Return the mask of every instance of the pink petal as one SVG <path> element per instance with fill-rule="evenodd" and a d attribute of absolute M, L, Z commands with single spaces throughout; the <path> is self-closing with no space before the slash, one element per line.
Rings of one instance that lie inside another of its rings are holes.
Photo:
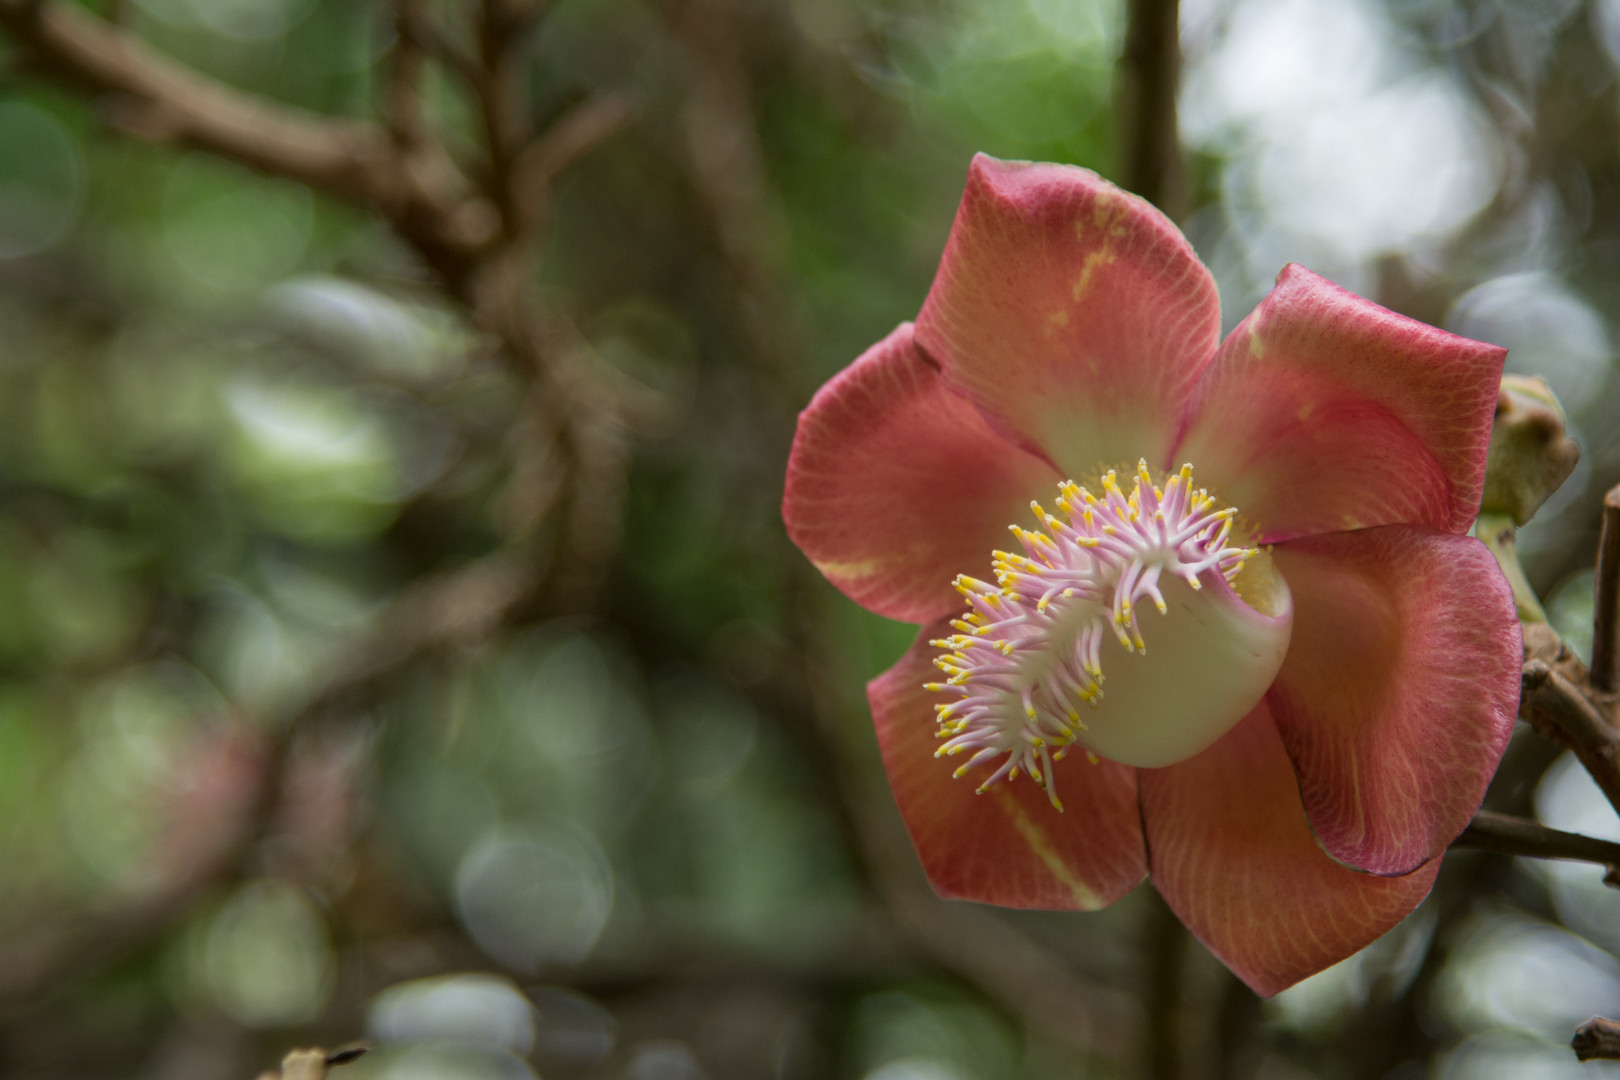
<path fill-rule="evenodd" d="M 980 154 L 972 163 L 965 193 L 935 281 L 918 320 L 918 342 L 1003 430 L 1043 453 L 1072 477 L 1081 478 L 1101 465 L 1134 465 L 1139 457 L 1163 468 L 1182 407 L 1219 340 L 1219 305 L 1213 280 L 1175 226 L 1150 204 L 1109 184 L 1090 171 L 1068 166 L 999 161 Z"/>
<path fill-rule="evenodd" d="M 1276 288 L 1222 344 L 1193 405 L 1191 428 L 1175 452 L 1176 462 L 1191 461 L 1224 502 L 1238 507 L 1264 541 L 1387 524 L 1418 524 L 1457 533 L 1466 530 L 1479 509 L 1488 441 L 1506 350 L 1456 336 L 1393 313 L 1293 264 L 1281 272 Z"/>
<path fill-rule="evenodd" d="M 1305 820 L 1292 769 L 1264 702 L 1210 749 L 1176 766 L 1138 771 L 1153 881 L 1167 902 L 1198 939 L 1256 992 L 1268 997 L 1352 954 L 1397 924 L 1426 897 L 1438 872 L 1438 859 L 1406 877 L 1388 878 L 1362 874 L 1337 864 L 1318 847 Z"/>
<path fill-rule="evenodd" d="M 1472 538 L 1402 525 L 1308 538 L 1277 546 L 1273 557 L 1294 592 L 1295 620 L 1291 646 L 1267 699 L 1298 778 L 1303 803 L 1321 846 L 1334 858 L 1376 874 L 1404 874 L 1444 851 L 1476 811 L 1512 732 L 1519 694 L 1522 644 L 1511 591 L 1485 545 Z"/>
<path fill-rule="evenodd" d="M 1053 809 L 1045 792 L 1028 777 L 1002 781 L 978 796 L 972 776 L 953 780 L 954 760 L 936 759 L 934 706 L 945 698 L 923 689 L 923 684 L 939 676 L 931 661 L 938 653 L 927 640 L 951 633 L 943 622 L 928 626 L 897 664 L 867 686 L 886 771 L 902 815 L 932 885 L 943 896 L 1021 908 L 1093 910 L 1113 903 L 1142 880 L 1146 873 L 1134 769 L 1105 761 L 1092 766 L 1082 754 L 1073 754 L 1052 768 L 1065 811 Z"/>
<path fill-rule="evenodd" d="M 948 387 L 935 369 L 912 346 L 912 326 L 904 323 L 823 387 L 802 413 L 789 460 L 783 514 L 791 538 L 832 583 L 861 605 L 890 618 L 921 623 L 964 607 L 951 585 L 957 574 L 989 575 L 992 550 L 1008 545 L 1008 525 L 1028 518 L 1030 499 L 1051 496 L 1059 479 L 1047 464 L 998 437 L 968 402 Z"/>

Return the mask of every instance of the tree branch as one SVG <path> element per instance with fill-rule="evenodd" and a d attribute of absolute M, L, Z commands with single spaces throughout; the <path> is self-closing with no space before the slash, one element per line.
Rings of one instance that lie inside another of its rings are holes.
<path fill-rule="evenodd" d="M 549 185 L 555 174 L 621 126 L 628 107 L 615 97 L 566 117 L 538 139 L 531 139 L 524 92 L 523 41 L 541 7 L 523 0 L 484 0 L 477 9 L 478 56 L 457 54 L 436 32 L 417 0 L 396 0 L 396 29 L 400 37 L 390 83 L 382 90 L 386 127 L 325 117 L 253 97 L 163 57 L 133 36 L 69 3 L 0 0 L 0 21 L 36 63 L 75 85 L 109 96 L 124 127 L 141 138 L 190 146 L 379 212 L 438 277 L 448 295 L 466 309 L 473 325 L 500 343 L 500 352 L 531 385 L 528 400 L 555 497 L 528 500 L 557 518 L 559 548 L 551 562 L 566 610 L 582 609 L 603 577 L 601 553 L 610 551 L 625 460 L 612 393 L 546 349 L 548 326 L 532 301 L 532 252 Z M 446 59 L 474 88 L 490 144 L 485 199 L 419 118 L 418 71 L 423 54 Z M 526 145 L 534 151 L 521 171 L 515 158 Z"/>
<path fill-rule="evenodd" d="M 403 23 L 403 29 L 411 36 L 422 51 L 471 86 L 479 77 L 477 62 L 444 34 L 437 24 L 423 12 L 419 4 L 401 5 L 399 10 Z"/>
<path fill-rule="evenodd" d="M 1119 65 L 1119 119 L 1122 144 L 1120 177 L 1123 185 L 1161 208 L 1169 217 L 1178 218 L 1183 211 L 1181 154 L 1177 124 L 1176 96 L 1180 71 L 1179 0 L 1130 0 L 1126 41 Z"/>
<path fill-rule="evenodd" d="M 423 69 L 424 49 L 413 28 L 421 19 L 418 0 L 394 0 L 395 41 L 383 97 L 383 115 L 390 137 L 401 154 L 409 154 L 425 144 L 426 138 L 421 110 L 421 81 Z"/>
<path fill-rule="evenodd" d="M 103 93 L 116 95 L 145 115 L 134 124 L 144 134 L 211 151 L 266 173 L 298 181 L 354 200 L 369 201 L 379 195 L 376 168 L 385 150 L 363 125 L 327 118 L 285 106 L 274 106 L 196 73 L 157 54 L 129 34 L 73 5 L 29 3 L 24 0 L 0 0 L 0 23 L 56 74 Z"/>
<path fill-rule="evenodd" d="M 1183 983 L 1191 935 L 1175 914 L 1156 891 L 1148 898 L 1142 952 L 1145 958 L 1147 981 L 1145 996 L 1147 1022 L 1141 1026 L 1142 1055 L 1147 1075 L 1154 1080 L 1180 1080 L 1183 1070 Z"/>
<path fill-rule="evenodd" d="M 489 158 L 489 195 L 499 208 L 508 237 L 518 234 L 520 215 L 512 165 L 521 148 L 530 138 L 530 121 L 521 67 L 516 62 L 525 39 L 531 12 L 507 0 L 479 0 L 475 31 L 478 46 L 478 61 L 472 87 L 479 103 L 478 113 L 483 123 Z"/>
<path fill-rule="evenodd" d="M 1554 829 L 1525 818 L 1483 810 L 1477 812 L 1468 827 L 1451 844 L 1452 848 L 1482 850 L 1502 854 L 1587 862 L 1610 867 L 1620 867 L 1620 843 Z"/>
<path fill-rule="evenodd" d="M 1590 679 L 1592 685 L 1601 691 L 1612 692 L 1620 689 L 1620 485 L 1608 490 L 1603 503 L 1603 515 L 1597 565 L 1594 601 L 1594 630 Z"/>
<path fill-rule="evenodd" d="M 381 130 L 370 125 L 323 116 L 258 98 L 198 73 L 155 52 L 134 36 L 71 4 L 0 0 L 0 25 L 10 32 L 46 70 L 62 79 L 110 98 L 109 119 L 138 138 L 199 148 L 268 175 L 303 183 L 326 194 L 382 212 L 451 281 L 491 238 L 491 213 L 457 188 L 465 186 L 446 157 L 429 170 L 402 160 Z"/>
<path fill-rule="evenodd" d="M 1571 1047 L 1580 1061 L 1599 1059 L 1620 1059 L 1620 1021 L 1598 1017 L 1594 1017 L 1579 1027 L 1571 1041 Z"/>
<path fill-rule="evenodd" d="M 521 150 L 512 162 L 514 195 L 520 228 L 525 234 L 532 233 L 543 220 L 552 182 L 575 161 L 622 130 L 633 117 L 631 102 L 621 94 L 608 94 L 587 100 L 564 113 Z"/>
<path fill-rule="evenodd" d="M 1565 744 L 1573 751 L 1613 806 L 1620 812 L 1620 735 L 1586 695 L 1564 675 L 1541 660 L 1532 660 L 1524 664 L 1520 714 L 1539 731 Z"/>

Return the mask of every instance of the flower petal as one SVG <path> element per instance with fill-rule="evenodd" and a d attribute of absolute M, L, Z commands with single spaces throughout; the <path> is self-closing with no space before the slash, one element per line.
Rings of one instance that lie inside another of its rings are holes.
<path fill-rule="evenodd" d="M 1295 625 L 1289 653 L 1266 699 L 1299 779 L 1302 801 L 1321 845 L 1333 858 L 1376 874 L 1403 874 L 1444 851 L 1477 809 L 1512 732 L 1520 688 L 1521 634 L 1510 589 L 1485 546 L 1473 538 L 1405 526 L 1300 539 L 1274 548 L 1274 558 L 1295 594 Z"/>
<path fill-rule="evenodd" d="M 1222 344 L 1191 409 L 1191 428 L 1176 450 L 1176 460 L 1192 461 L 1228 504 L 1238 506 L 1265 542 L 1387 524 L 1418 524 L 1453 532 L 1465 531 L 1478 511 L 1487 449 L 1505 349 L 1459 337 L 1395 314 L 1292 263 L 1281 272 L 1276 288 Z"/>
<path fill-rule="evenodd" d="M 936 674 L 929 639 L 951 633 L 943 622 L 927 627 L 897 664 L 869 684 L 868 693 L 885 767 L 902 815 L 932 885 L 943 896 L 1021 908 L 1093 910 L 1113 903 L 1145 878 L 1146 866 L 1137 802 L 1135 769 L 1105 761 L 1092 766 L 1083 755 L 1072 755 L 1052 768 L 1066 810 L 1055 810 L 1043 789 L 1027 777 L 1001 781 L 979 796 L 971 778 L 953 779 L 953 762 L 938 760 L 934 706 L 943 698 L 922 688 Z"/>
<path fill-rule="evenodd" d="M 951 389 L 912 345 L 912 325 L 904 324 L 823 387 L 801 415 L 788 466 L 783 515 L 790 537 L 834 584 L 861 605 L 891 618 L 921 623 L 963 607 L 951 584 L 957 573 L 988 574 L 993 550 L 1006 544 L 1008 525 L 1027 516 L 1030 499 L 1050 494 L 1058 479 L 1047 464 L 994 434 L 973 406 Z"/>
<path fill-rule="evenodd" d="M 1184 405 L 1218 342 L 1220 315 L 1214 281 L 1175 226 L 1150 204 L 1077 167 L 999 161 L 980 154 L 972 162 L 965 192 L 936 278 L 918 320 L 917 341 L 1005 432 L 1043 453 L 1070 476 L 1081 477 L 1101 465 L 1132 465 L 1141 457 L 1162 468 Z"/>
<path fill-rule="evenodd" d="M 1428 893 L 1438 872 L 1439 859 L 1402 878 L 1365 875 L 1337 864 L 1318 847 L 1307 824 L 1290 764 L 1264 701 L 1244 721 L 1201 755 L 1168 768 L 1138 770 L 1152 878 L 1166 901 L 1197 938 L 1258 994 L 1270 996 L 1350 955 L 1382 935 L 1412 911 Z"/>

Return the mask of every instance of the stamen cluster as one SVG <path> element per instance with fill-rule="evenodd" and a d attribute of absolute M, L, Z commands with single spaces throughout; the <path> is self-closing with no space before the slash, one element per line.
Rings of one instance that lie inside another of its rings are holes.
<path fill-rule="evenodd" d="M 1177 577 L 1198 591 L 1200 573 L 1216 568 L 1230 581 L 1256 550 L 1231 544 L 1234 508 L 1220 508 L 1205 490 L 1193 488 L 1191 464 L 1158 486 L 1142 460 L 1132 493 L 1124 494 L 1112 469 L 1102 479 L 1102 498 L 1068 480 L 1060 485 L 1057 505 L 1062 517 L 1049 515 L 1037 501 L 1030 504 L 1045 532 L 1011 526 L 1025 553 L 993 552 L 996 586 L 962 575 L 953 582 L 969 607 L 952 625 L 959 633 L 929 643 L 945 651 L 934 662 L 949 678 L 926 686 L 957 699 L 936 706 L 942 744 L 935 756 L 973 755 L 954 772 L 959 779 L 971 768 L 1007 757 L 977 789 L 980 794 L 999 781 L 1026 772 L 1046 790 L 1053 805 L 1061 810 L 1051 770 L 1086 729 L 1078 705 L 1097 707 L 1103 695 L 1102 642 L 1109 629 L 1127 652 L 1147 652 L 1137 615 L 1141 602 L 1150 598 L 1162 614 L 1169 609 L 1160 586 Z"/>

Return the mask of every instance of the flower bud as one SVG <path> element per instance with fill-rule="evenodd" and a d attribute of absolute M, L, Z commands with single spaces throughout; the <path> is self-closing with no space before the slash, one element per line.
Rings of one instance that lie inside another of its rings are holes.
<path fill-rule="evenodd" d="M 1505 375 L 1502 380 L 1490 441 L 1481 512 L 1508 515 L 1518 526 L 1527 523 L 1544 501 L 1569 477 L 1579 459 L 1580 447 L 1566 436 L 1564 411 L 1546 382 L 1540 377 Z"/>

